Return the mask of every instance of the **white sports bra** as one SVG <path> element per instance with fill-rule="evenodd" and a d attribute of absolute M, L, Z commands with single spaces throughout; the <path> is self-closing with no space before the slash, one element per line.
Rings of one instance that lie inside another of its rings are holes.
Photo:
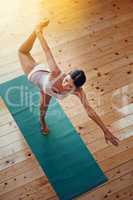
<path fill-rule="evenodd" d="M 29 73 L 27 78 L 33 83 L 39 87 L 41 91 L 51 96 L 53 96 L 59 99 L 61 99 L 65 98 L 69 94 L 73 94 L 73 90 L 72 90 L 68 92 L 63 93 L 59 93 L 55 91 L 53 91 L 52 87 L 55 82 L 58 79 L 56 78 L 52 80 L 49 80 L 50 74 L 51 72 L 49 68 L 43 65 L 45 64 L 41 63 L 37 65 L 36 65 L 30 73 Z"/>

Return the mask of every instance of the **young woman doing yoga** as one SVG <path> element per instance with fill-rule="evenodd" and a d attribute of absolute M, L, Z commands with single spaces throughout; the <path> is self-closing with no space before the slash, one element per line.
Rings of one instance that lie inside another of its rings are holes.
<path fill-rule="evenodd" d="M 112 144 L 117 146 L 119 141 L 111 132 L 105 125 L 103 122 L 93 109 L 89 104 L 87 100 L 86 95 L 82 87 L 86 80 L 86 77 L 84 71 L 79 69 L 74 69 L 67 73 L 63 73 L 57 65 L 50 49 L 43 35 L 44 26 L 45 28 L 49 23 L 50 22 L 46 19 L 41 22 L 37 25 L 35 29 L 25 42 L 21 45 L 18 51 L 19 58 L 22 68 L 28 79 L 29 80 L 40 88 L 40 123 L 42 131 L 44 134 L 48 134 L 48 129 L 47 125 L 45 121 L 45 117 L 50 100 L 52 96 L 54 96 L 59 99 L 61 99 L 65 98 L 68 94 L 72 94 L 77 96 L 80 100 L 84 107 L 87 112 L 88 116 L 93 120 L 100 126 L 103 131 L 106 142 L 110 141 Z M 46 68 L 43 63 L 37 63 L 30 53 L 30 52 L 37 37 L 40 42 L 41 46 L 45 54 L 49 68 Z"/>

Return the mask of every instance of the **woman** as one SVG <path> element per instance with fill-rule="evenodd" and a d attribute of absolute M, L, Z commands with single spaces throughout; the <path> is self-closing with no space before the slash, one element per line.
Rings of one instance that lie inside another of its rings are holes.
<path fill-rule="evenodd" d="M 118 145 L 118 138 L 115 137 L 105 125 L 100 118 L 92 108 L 89 104 L 87 100 L 86 95 L 82 87 L 86 80 L 86 77 L 83 71 L 78 69 L 79 70 L 73 70 L 66 74 L 61 72 L 55 61 L 50 49 L 44 37 L 43 36 L 43 28 L 47 26 L 49 22 L 48 20 L 42 20 L 44 21 L 38 24 L 35 29 L 29 37 L 20 47 L 18 51 L 20 62 L 22 66 L 24 73 L 26 74 L 28 79 L 40 88 L 41 101 L 40 102 L 40 120 L 41 128 L 44 133 L 44 134 L 48 134 L 48 129 L 47 125 L 45 121 L 45 117 L 49 102 L 50 102 L 51 96 L 55 96 L 57 98 L 62 99 L 68 95 L 69 94 L 73 94 L 77 96 L 80 100 L 87 112 L 88 116 L 96 122 L 101 128 L 103 130 L 106 142 L 110 141 L 113 145 Z M 37 63 L 33 57 L 31 56 L 30 51 L 32 48 L 36 38 L 38 38 L 40 42 L 42 48 L 46 56 L 49 68 L 47 68 L 41 63 Z"/>

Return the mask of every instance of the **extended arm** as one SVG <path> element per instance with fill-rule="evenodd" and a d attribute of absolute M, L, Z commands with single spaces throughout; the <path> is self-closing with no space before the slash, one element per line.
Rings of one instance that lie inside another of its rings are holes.
<path fill-rule="evenodd" d="M 55 77 L 60 74 L 61 71 L 60 70 L 56 63 L 56 62 L 52 54 L 51 50 L 48 45 L 47 42 L 44 37 L 42 33 L 42 32 L 37 31 L 39 32 L 36 33 L 42 47 L 45 53 L 48 64 L 51 71 L 54 77 Z"/>
<path fill-rule="evenodd" d="M 108 143 L 109 140 L 112 144 L 113 144 L 117 146 L 118 144 L 118 140 L 119 142 L 118 138 L 115 137 L 109 130 L 105 125 L 101 119 L 94 110 L 89 104 L 86 96 L 84 91 L 82 90 L 84 89 L 80 89 L 76 94 L 75 92 L 76 96 L 78 96 L 81 101 L 81 102 L 83 105 L 89 117 L 97 123 L 101 128 L 103 130 L 106 142 Z"/>
<path fill-rule="evenodd" d="M 48 45 L 46 40 L 45 39 L 43 35 L 42 29 L 42 25 L 41 23 L 37 26 L 36 30 L 36 34 L 38 39 L 39 39 L 42 49 L 44 50 L 47 61 L 48 64 L 53 76 L 55 77 L 59 75 L 61 71 L 57 65 L 57 64 L 52 54 L 51 50 Z"/>

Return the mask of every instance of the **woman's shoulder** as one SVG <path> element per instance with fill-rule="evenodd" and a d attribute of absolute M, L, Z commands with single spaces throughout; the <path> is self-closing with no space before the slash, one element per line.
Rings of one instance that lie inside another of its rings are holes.
<path fill-rule="evenodd" d="M 53 71 L 50 73 L 49 80 L 53 81 L 56 80 L 54 81 L 61 79 L 61 78 L 66 76 L 66 75 L 63 71 L 59 70 L 61 71 Z"/>
<path fill-rule="evenodd" d="M 84 91 L 82 87 L 78 88 L 76 88 L 73 92 L 73 94 L 79 97 L 84 93 Z"/>

